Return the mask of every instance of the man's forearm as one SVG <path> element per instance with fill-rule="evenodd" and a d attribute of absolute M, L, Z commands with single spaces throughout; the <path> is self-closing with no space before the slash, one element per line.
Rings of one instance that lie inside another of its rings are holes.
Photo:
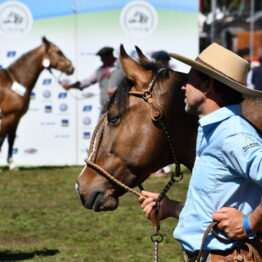
<path fill-rule="evenodd" d="M 262 198 L 260 202 L 260 203 L 256 208 L 249 216 L 249 224 L 251 231 L 255 233 L 258 232 L 262 232 Z"/>
<path fill-rule="evenodd" d="M 167 198 L 163 200 L 168 201 L 168 203 L 165 203 L 166 210 L 164 210 L 165 214 L 164 216 L 166 217 L 170 217 L 179 218 L 179 216 L 184 206 L 184 204 L 183 202 L 179 202 L 174 200 L 171 200 Z"/>

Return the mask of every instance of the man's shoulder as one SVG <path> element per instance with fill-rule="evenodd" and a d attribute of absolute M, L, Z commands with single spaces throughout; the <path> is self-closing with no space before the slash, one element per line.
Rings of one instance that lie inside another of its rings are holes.
<path fill-rule="evenodd" d="M 259 134 L 253 125 L 252 125 L 244 118 L 240 115 L 235 115 L 221 122 L 220 128 L 224 130 L 225 135 L 229 135 L 230 136 L 236 134 L 240 134 L 244 133 L 259 137 Z"/>
<path fill-rule="evenodd" d="M 254 139 L 260 142 L 261 143 L 262 142 L 262 138 L 260 134 L 250 123 L 241 116 L 235 116 L 222 122 L 223 129 L 223 133 L 225 134 L 222 135 L 224 139 L 236 137 L 236 140 L 240 139 L 239 142 L 242 139 L 246 140 L 247 137 Z"/>
<path fill-rule="evenodd" d="M 262 66 L 257 66 L 259 67 L 255 67 L 253 70 L 253 74 L 256 73 L 254 74 L 258 73 L 262 73 Z"/>

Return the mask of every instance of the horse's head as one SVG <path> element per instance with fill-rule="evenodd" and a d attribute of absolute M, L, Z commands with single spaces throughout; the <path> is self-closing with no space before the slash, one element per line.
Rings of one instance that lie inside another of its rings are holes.
<path fill-rule="evenodd" d="M 140 57 L 140 63 L 128 56 L 123 47 L 121 45 L 119 58 L 126 77 L 118 87 L 109 103 L 107 112 L 105 116 L 105 120 L 101 120 L 95 131 L 97 137 L 91 141 L 91 149 L 89 153 L 89 159 L 104 170 L 111 174 L 118 180 L 130 187 L 134 187 L 141 184 L 152 172 L 172 162 L 172 156 L 169 143 L 164 131 L 158 121 L 158 117 L 165 122 L 166 127 L 170 132 L 173 131 L 182 136 L 188 132 L 188 130 L 183 130 L 184 124 L 188 122 L 188 116 L 184 110 L 184 95 L 181 90 L 182 83 L 185 81 L 187 75 L 167 69 L 161 68 L 147 59 L 143 54 L 140 49 L 136 48 Z M 112 210 L 116 209 L 118 205 L 118 198 L 126 192 L 122 187 L 118 186 L 109 179 L 105 177 L 97 170 L 87 165 L 78 177 L 76 186 L 83 204 L 87 208 L 97 211 Z M 180 138 L 175 140 L 175 147 L 178 157 L 180 157 L 179 153 L 183 148 L 181 144 L 183 139 Z M 187 149 L 187 144 L 182 145 Z"/>
<path fill-rule="evenodd" d="M 57 46 L 46 39 L 46 37 L 43 37 L 42 40 L 44 47 L 45 51 L 43 61 L 43 66 L 46 68 L 54 68 L 68 75 L 69 75 L 73 74 L 74 70 L 72 63 L 63 53 Z"/>

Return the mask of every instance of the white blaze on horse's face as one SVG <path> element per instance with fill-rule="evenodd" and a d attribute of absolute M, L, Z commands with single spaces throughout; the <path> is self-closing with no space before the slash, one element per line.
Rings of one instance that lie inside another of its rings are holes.
<path fill-rule="evenodd" d="M 79 194 L 79 188 L 78 183 L 75 183 L 75 189 L 78 194 Z"/>
<path fill-rule="evenodd" d="M 51 63 L 49 59 L 48 58 L 44 58 L 42 62 L 42 64 L 44 68 L 48 68 L 49 67 Z"/>

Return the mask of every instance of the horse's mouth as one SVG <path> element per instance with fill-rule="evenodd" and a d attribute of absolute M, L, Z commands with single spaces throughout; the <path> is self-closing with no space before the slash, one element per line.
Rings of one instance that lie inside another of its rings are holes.
<path fill-rule="evenodd" d="M 66 67 L 61 70 L 63 72 L 67 75 L 72 75 L 74 72 L 74 67 L 72 66 L 68 67 Z"/>
<path fill-rule="evenodd" d="M 67 75 L 72 75 L 74 73 L 74 69 L 71 69 L 67 71 L 64 73 Z"/>
<path fill-rule="evenodd" d="M 100 192 L 94 192 L 88 200 L 84 201 L 81 199 L 83 204 L 85 208 L 94 210 L 95 212 L 106 211 L 110 211 L 115 210 L 118 206 L 118 202 L 119 204 L 118 198 L 114 197 L 111 195 L 105 195 L 104 193 Z"/>

